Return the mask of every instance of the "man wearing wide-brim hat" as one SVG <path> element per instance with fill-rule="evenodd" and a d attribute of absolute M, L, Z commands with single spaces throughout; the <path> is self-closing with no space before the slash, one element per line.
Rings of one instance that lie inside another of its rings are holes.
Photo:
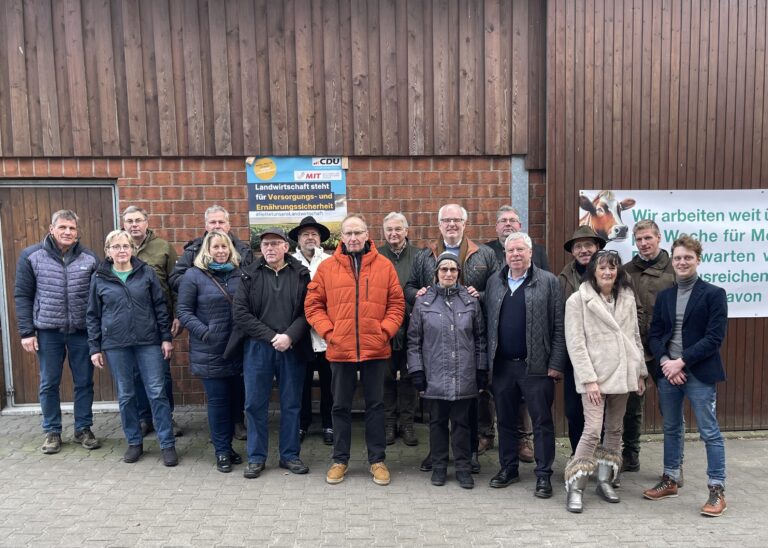
<path fill-rule="evenodd" d="M 332 407 L 333 403 L 331 391 L 331 371 L 329 363 L 326 358 L 326 343 L 312 328 L 311 337 L 314 358 L 306 363 L 307 367 L 303 389 L 300 422 L 299 439 L 303 441 L 312 422 L 312 388 L 315 370 L 317 370 L 320 383 L 320 408 L 323 442 L 327 445 L 333 445 Z M 311 215 L 302 219 L 298 226 L 293 229 L 288 233 L 290 238 L 298 243 L 296 250 L 293 257 L 310 270 L 310 276 L 313 277 L 320 263 L 329 258 L 329 254 L 324 251 L 321 244 L 329 239 L 330 231 L 327 227 L 319 223 Z"/>
<path fill-rule="evenodd" d="M 563 292 L 563 303 L 579 288 L 588 264 L 594 254 L 606 245 L 606 240 L 597 235 L 593 229 L 586 225 L 577 227 L 570 239 L 565 242 L 564 249 L 573 256 L 573 260 L 566 265 L 558 276 Z M 577 446 L 584 427 L 584 419 L 583 408 L 580 395 L 576 391 L 572 365 L 568 359 L 564 368 L 564 403 L 565 413 L 568 423 L 568 434 L 573 454 Z"/>

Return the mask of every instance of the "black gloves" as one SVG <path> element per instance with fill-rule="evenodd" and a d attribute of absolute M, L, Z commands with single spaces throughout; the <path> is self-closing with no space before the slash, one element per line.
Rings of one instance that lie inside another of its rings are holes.
<path fill-rule="evenodd" d="M 419 370 L 410 374 L 411 381 L 413 386 L 418 392 L 422 392 L 426 391 L 427 385 L 426 376 L 424 370 Z"/>
<path fill-rule="evenodd" d="M 488 388 L 489 376 L 487 370 L 476 370 L 476 379 L 478 390 L 484 390 Z"/>

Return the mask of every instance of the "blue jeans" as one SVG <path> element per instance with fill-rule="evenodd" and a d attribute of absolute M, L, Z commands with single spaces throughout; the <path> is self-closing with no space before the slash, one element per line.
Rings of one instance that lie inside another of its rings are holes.
<path fill-rule="evenodd" d="M 150 404 L 142 378 L 137 370 L 135 378 L 135 389 L 138 405 L 139 417 L 141 421 L 152 424 L 152 416 Z M 172 414 L 175 408 L 173 394 L 173 386 L 171 374 L 171 367 L 170 360 L 164 360 L 164 389 L 170 405 L 171 412 Z"/>
<path fill-rule="evenodd" d="M 176 446 L 172 427 L 170 406 L 164 388 L 164 374 L 163 357 L 160 345 L 140 345 L 131 347 L 107 350 L 105 352 L 108 364 L 117 384 L 119 407 L 124 434 L 129 445 L 139 445 L 143 442 L 139 422 L 138 404 L 135 389 L 135 377 L 137 370 L 143 379 L 153 416 L 158 439 L 161 449 Z"/>
<path fill-rule="evenodd" d="M 302 390 L 306 368 L 305 364 L 297 359 L 294 350 L 290 349 L 284 352 L 278 352 L 267 342 L 249 339 L 245 344 L 243 373 L 245 388 L 245 410 L 248 433 L 247 441 L 248 463 L 262 463 L 266 461 L 268 449 L 268 407 L 272 388 L 273 378 L 277 378 L 279 388 L 280 406 L 279 449 L 280 460 L 287 461 L 298 459 L 300 451 L 299 433 Z"/>
<path fill-rule="evenodd" d="M 232 451 L 232 441 L 236 419 L 242 412 L 242 402 L 237 396 L 237 392 L 242 390 L 243 381 L 241 375 L 202 379 L 207 398 L 207 411 L 210 435 L 216 455 L 230 455 Z"/>
<path fill-rule="evenodd" d="M 677 482 L 679 478 L 682 459 L 681 449 L 684 432 L 684 425 L 682 420 L 684 397 L 688 397 L 695 415 L 701 439 L 705 445 L 707 456 L 707 472 L 709 485 L 724 485 L 726 474 L 724 441 L 720 431 L 716 413 L 716 385 L 703 383 L 698 380 L 686 369 L 687 382 L 682 385 L 673 385 L 665 378 L 659 378 L 658 383 L 659 402 L 663 417 L 664 443 L 664 472 Z"/>
<path fill-rule="evenodd" d="M 60 402 L 60 386 L 65 357 L 67 357 L 73 380 L 74 394 L 74 421 L 76 431 L 93 425 L 92 405 L 94 396 L 93 381 L 93 367 L 90 358 L 86 331 L 80 331 L 70 334 L 63 334 L 56 330 L 39 330 L 37 334 L 39 349 L 37 353 L 40 367 L 40 377 L 39 396 L 43 417 L 42 426 L 44 432 L 62 433 L 62 422 Z"/>

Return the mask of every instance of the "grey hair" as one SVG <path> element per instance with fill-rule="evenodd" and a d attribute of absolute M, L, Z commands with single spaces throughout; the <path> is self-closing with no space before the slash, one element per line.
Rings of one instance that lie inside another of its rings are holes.
<path fill-rule="evenodd" d="M 518 218 L 519 220 L 520 216 L 520 213 L 515 208 L 510 205 L 504 205 L 499 208 L 499 209 L 496 216 L 497 220 L 505 213 L 508 212 L 514 213 Z"/>
<path fill-rule="evenodd" d="M 229 212 L 223 207 L 219 205 L 213 205 L 206 209 L 204 216 L 206 223 L 211 214 L 219 212 L 224 213 L 226 222 L 229 222 Z"/>
<path fill-rule="evenodd" d="M 74 221 L 77 227 L 79 228 L 79 217 L 74 211 L 70 210 L 63 209 L 55 212 L 52 216 L 51 222 L 51 226 L 55 226 L 57 221 L 61 219 L 72 221 Z"/>
<path fill-rule="evenodd" d="M 132 213 L 139 213 L 143 216 L 145 220 L 148 220 L 149 216 L 146 210 L 138 206 L 134 205 L 129 205 L 131 206 L 126 207 L 122 213 L 122 218 Z"/>
<path fill-rule="evenodd" d="M 405 229 L 409 228 L 408 222 L 406 218 L 402 213 L 393 211 L 386 215 L 381 223 L 385 224 L 390 221 L 400 221 Z"/>
<path fill-rule="evenodd" d="M 533 244 L 531 238 L 527 233 L 521 232 L 514 232 L 510 234 L 505 240 L 504 245 L 505 253 L 506 251 L 506 247 L 507 243 L 517 240 L 523 240 L 523 241 L 529 249 L 532 249 Z"/>
<path fill-rule="evenodd" d="M 442 218 L 443 211 L 449 207 L 456 207 L 460 208 L 462 216 L 462 220 L 466 222 L 468 219 L 468 213 L 466 209 L 460 205 L 453 203 L 448 203 L 450 204 L 445 204 L 439 209 L 438 214 L 438 224 Z"/>

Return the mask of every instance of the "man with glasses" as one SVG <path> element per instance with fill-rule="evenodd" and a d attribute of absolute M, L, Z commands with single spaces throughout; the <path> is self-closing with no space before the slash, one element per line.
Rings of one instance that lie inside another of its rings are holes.
<path fill-rule="evenodd" d="M 438 221 L 441 238 L 431 243 L 417 254 L 408 281 L 404 290 L 407 303 L 413 306 L 417 297 L 423 295 L 433 282 L 437 258 L 444 252 L 450 252 L 457 256 L 460 267 L 460 283 L 466 287 L 470 295 L 480 299 L 490 277 L 499 269 L 494 251 L 484 245 L 475 243 L 464 235 L 468 218 L 467 210 L 457 204 L 444 204 L 438 212 Z M 480 472 L 480 465 L 477 458 L 478 444 L 478 407 L 475 400 L 470 408 L 470 418 L 472 451 L 471 464 L 473 473 Z M 428 455 L 421 464 L 421 471 L 432 471 L 431 456 Z"/>
<path fill-rule="evenodd" d="M 295 474 L 306 474 L 310 470 L 299 457 L 301 447 L 299 437 L 301 399 L 307 362 L 313 357 L 308 325 L 304 312 L 304 302 L 310 277 L 309 269 L 288 253 L 288 238 L 282 228 L 267 228 L 262 232 L 260 246 L 262 257 L 245 269 L 233 302 L 233 318 L 236 325 L 248 335 L 244 348 L 243 371 L 246 392 L 245 405 L 248 431 L 247 442 L 248 463 L 243 476 L 248 479 L 257 478 L 264 469 L 268 450 L 268 412 L 273 380 L 277 378 L 280 404 L 279 451 L 279 466 Z"/>
<path fill-rule="evenodd" d="M 204 212 L 205 231 L 202 235 L 190 241 L 185 244 L 183 254 L 178 260 L 169 277 L 168 282 L 172 291 L 177 295 L 182 275 L 193 266 L 194 260 L 200 249 L 207 233 L 213 230 L 221 231 L 229 235 L 241 258 L 241 269 L 253 263 L 253 252 L 249 242 L 242 242 L 231 230 L 228 210 L 219 205 L 213 205 Z M 234 438 L 245 441 L 247 433 L 243 416 L 236 418 Z M 239 397 L 244 398 L 243 393 Z"/>
<path fill-rule="evenodd" d="M 91 276 L 100 262 L 94 253 L 79 243 L 79 217 L 72 210 L 59 210 L 53 214 L 48 233 L 42 242 L 23 249 L 17 266 L 14 293 L 18 327 L 23 349 L 27 352 L 37 354 L 40 370 L 39 396 L 43 417 L 42 426 L 46 437 L 40 450 L 45 454 L 55 454 L 61 450 L 62 420 L 60 402 L 60 387 L 64 361 L 67 357 L 72 376 L 74 395 L 75 442 L 90 450 L 100 448 L 100 443 L 92 432 L 93 420 L 92 407 L 94 394 L 93 383 L 93 366 L 91 362 L 85 320 Z"/>
<path fill-rule="evenodd" d="M 331 366 L 334 403 L 332 413 L 334 433 L 333 462 L 325 477 L 328 484 L 337 484 L 343 481 L 348 468 L 351 446 L 351 408 L 359 371 L 365 402 L 365 437 L 371 474 L 376 485 L 389 485 L 391 475 L 384 462 L 386 444 L 383 387 L 391 353 L 390 341 L 396 334 L 403 320 L 405 309 L 403 295 L 395 268 L 389 260 L 380 255 L 369 236 L 366 221 L 359 215 L 349 215 L 341 222 L 342 239 L 332 257 L 320 264 L 309 286 L 305 303 L 306 316 L 310 324 L 328 344 L 326 354 Z"/>
<path fill-rule="evenodd" d="M 412 384 L 411 378 L 407 370 L 406 335 L 412 306 L 407 305 L 405 318 L 397 334 L 392 340 L 392 356 L 384 387 L 384 400 L 386 420 L 386 445 L 394 444 L 396 435 L 400 436 L 405 445 L 416 446 L 418 442 L 414 429 L 414 418 L 419 400 L 418 393 Z M 420 250 L 408 241 L 408 221 L 402 213 L 392 212 L 383 219 L 383 229 L 385 241 L 380 250 L 381 254 L 392 262 L 395 268 L 401 287 L 407 283 L 416 255 Z"/>
<path fill-rule="evenodd" d="M 164 239 L 157 237 L 153 230 L 148 227 L 148 213 L 143 209 L 132 204 L 123 211 L 123 228 L 131 236 L 135 249 L 135 256 L 149 265 L 154 269 L 164 294 L 172 322 L 171 331 L 172 336 L 177 336 L 181 331 L 181 324 L 174 314 L 175 308 L 175 302 L 174 295 L 168 284 L 168 279 L 176 263 L 177 254 L 174 248 Z M 150 405 L 142 379 L 137 369 L 137 374 L 135 378 L 135 386 L 142 437 L 146 437 L 154 428 Z M 173 388 L 170 359 L 164 359 L 165 390 L 173 414 L 174 409 Z M 174 436 L 178 437 L 183 435 L 183 431 L 172 418 Z"/>
<path fill-rule="evenodd" d="M 496 226 L 497 238 L 484 244 L 494 250 L 500 270 L 506 265 L 504 243 L 509 234 L 520 231 L 521 225 L 519 212 L 513 207 L 509 205 L 499 207 L 496 218 Z M 478 401 L 478 411 L 479 435 L 478 454 L 482 454 L 494 446 L 494 428 L 495 414 L 494 405 L 489 392 L 482 392 Z M 533 449 L 531 444 L 532 430 L 531 420 L 524 399 L 518 414 L 520 421 L 518 426 L 520 435 L 520 445 L 518 449 L 518 455 L 521 462 L 534 463 Z M 543 246 L 533 243 L 533 254 L 532 261 L 535 266 L 546 271 L 550 271 L 546 250 Z"/>

